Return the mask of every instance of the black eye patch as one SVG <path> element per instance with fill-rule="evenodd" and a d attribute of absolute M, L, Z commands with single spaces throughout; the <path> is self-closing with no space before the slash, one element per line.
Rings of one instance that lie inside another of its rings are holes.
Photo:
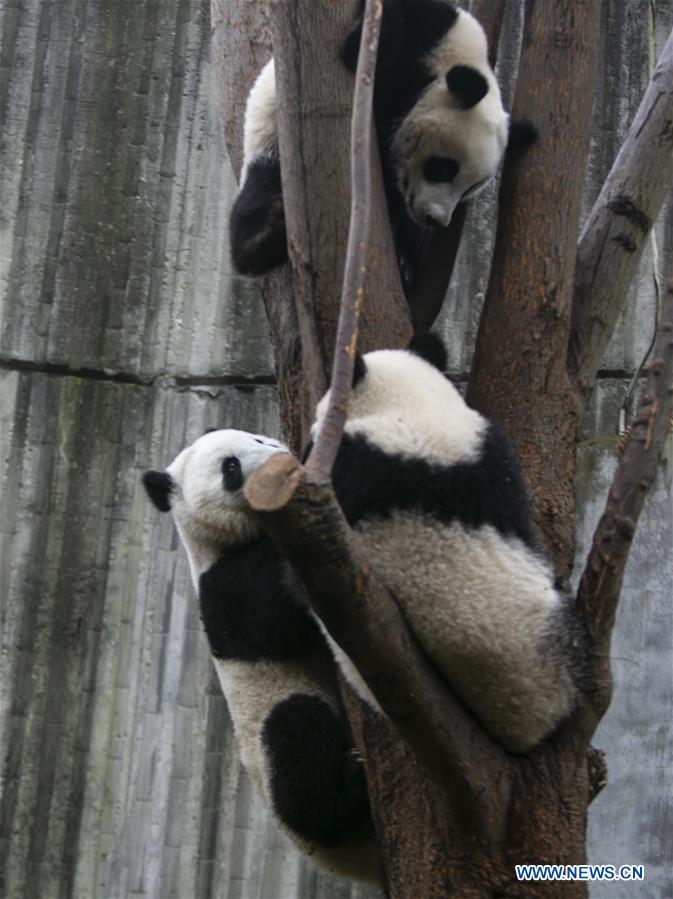
<path fill-rule="evenodd" d="M 431 183 L 448 183 L 454 180 L 459 171 L 459 165 L 455 159 L 447 157 L 443 157 L 431 156 L 426 159 L 423 166 L 423 174 L 425 179 Z"/>
<path fill-rule="evenodd" d="M 228 491 L 234 491 L 239 489 L 243 484 L 243 475 L 239 459 L 234 456 L 230 456 L 223 459 L 222 466 L 224 488 Z"/>

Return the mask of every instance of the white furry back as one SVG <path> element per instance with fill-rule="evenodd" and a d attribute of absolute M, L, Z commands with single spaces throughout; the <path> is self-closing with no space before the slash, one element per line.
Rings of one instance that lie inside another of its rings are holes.
<path fill-rule="evenodd" d="M 240 183 L 244 183 L 248 166 L 256 158 L 262 155 L 277 152 L 278 140 L 276 106 L 275 71 L 273 57 L 266 64 L 260 72 L 247 98 L 244 122 L 244 157 Z"/>

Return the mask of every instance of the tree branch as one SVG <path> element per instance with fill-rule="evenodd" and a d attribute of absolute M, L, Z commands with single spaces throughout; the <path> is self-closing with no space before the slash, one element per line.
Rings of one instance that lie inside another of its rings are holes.
<path fill-rule="evenodd" d="M 587 220 L 578 244 L 573 302 L 573 315 L 568 361 L 570 376 L 585 399 L 593 388 L 596 374 L 624 303 L 626 295 L 636 273 L 647 238 L 673 182 L 673 31 L 668 39 L 625 141 L 619 152 L 600 194 Z"/>
<path fill-rule="evenodd" d="M 500 768 L 496 780 L 503 792 L 510 787 L 508 758 L 446 686 L 412 636 L 394 600 L 374 574 L 357 537 L 353 535 L 336 500 L 330 481 L 320 472 L 308 472 L 293 456 L 277 454 L 247 480 L 244 490 L 245 499 L 257 513 L 276 544 L 288 558 L 309 592 L 312 606 L 334 640 L 351 659 L 387 715 L 436 780 L 449 787 L 463 814 L 482 832 L 491 826 L 487 807 L 494 803 L 492 780 L 494 768 Z"/>
<path fill-rule="evenodd" d="M 356 72 L 351 127 L 351 203 L 346 258 L 332 371 L 328 408 L 307 463 L 307 470 L 329 477 L 341 442 L 353 377 L 355 355 L 357 351 L 358 323 L 364 296 L 371 209 L 371 167 L 372 101 L 383 0 L 366 0 Z"/>
<path fill-rule="evenodd" d="M 284 204 L 295 306 L 301 343 L 305 405 L 313 410 L 326 388 L 335 345 L 350 207 L 349 125 L 351 109 L 352 77 L 339 60 L 340 47 L 355 14 L 355 4 L 328 0 L 294 3 L 272 0 L 269 9 L 275 61 L 280 153 Z M 362 313 L 362 349 L 406 345 L 411 331 L 406 301 L 399 282 L 380 171 L 376 167 L 372 185 L 371 235 Z"/>
<path fill-rule="evenodd" d="M 673 414 L 673 279 L 670 280 L 661 313 L 654 356 L 643 395 L 610 489 L 605 510 L 597 527 L 578 590 L 577 601 L 592 640 L 591 657 L 594 691 L 590 699 L 593 711 L 598 720 L 608 706 L 610 694 L 609 644 L 625 568 L 638 521 L 648 491 L 654 479 Z"/>

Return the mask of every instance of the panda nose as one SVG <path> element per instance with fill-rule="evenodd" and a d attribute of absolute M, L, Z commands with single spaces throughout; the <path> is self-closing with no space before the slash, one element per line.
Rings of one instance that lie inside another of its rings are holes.
<path fill-rule="evenodd" d="M 447 227 L 451 219 L 451 214 L 452 210 L 447 212 L 447 210 L 438 204 L 435 204 L 430 206 L 425 215 L 424 219 L 426 224 L 432 227 Z"/>

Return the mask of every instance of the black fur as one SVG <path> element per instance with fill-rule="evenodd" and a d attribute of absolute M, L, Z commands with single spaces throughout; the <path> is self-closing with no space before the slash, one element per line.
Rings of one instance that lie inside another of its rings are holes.
<path fill-rule="evenodd" d="M 458 13 L 452 5 L 444 0 L 384 0 L 375 81 L 374 117 L 377 131 L 384 183 L 393 235 L 403 282 L 406 292 L 410 290 L 414 282 L 424 230 L 411 217 L 396 182 L 389 157 L 388 145 L 397 124 L 412 109 L 421 93 L 433 80 L 422 61 L 438 42 L 455 23 Z M 349 71 L 355 71 L 362 28 L 362 14 L 365 2 L 361 2 L 359 15 L 342 48 L 342 59 Z"/>
<path fill-rule="evenodd" d="M 446 83 L 451 94 L 459 100 L 462 108 L 469 109 L 478 104 L 488 93 L 488 83 L 486 79 L 479 71 L 468 65 L 456 65 L 449 70 L 446 75 Z"/>
<path fill-rule="evenodd" d="M 328 847 L 336 845 L 363 832 L 369 823 L 369 807 L 365 777 L 362 765 L 352 753 L 352 741 L 345 720 L 327 702 L 316 696 L 296 694 L 276 705 L 264 723 L 263 741 L 271 766 L 271 789 L 273 806 L 279 817 L 294 831 L 306 839 Z"/>
<path fill-rule="evenodd" d="M 286 262 L 288 258 L 286 233 L 281 185 L 280 162 L 277 156 L 259 158 L 249 166 L 244 184 L 232 208 L 230 220 L 230 234 L 232 262 L 238 272 L 245 275 L 260 275 Z"/>
<path fill-rule="evenodd" d="M 450 183 L 455 179 L 460 170 L 458 162 L 454 158 L 433 156 L 426 159 L 423 165 L 423 172 L 425 180 L 431 183 Z"/>
<path fill-rule="evenodd" d="M 536 142 L 539 136 L 538 130 L 529 120 L 511 120 L 509 126 L 507 149 L 507 153 L 516 153 L 521 152 Z"/>
<path fill-rule="evenodd" d="M 447 353 L 443 342 L 437 335 L 430 332 L 421 332 L 412 337 L 408 346 L 409 351 L 430 363 L 442 373 L 446 370 L 447 364 Z"/>
<path fill-rule="evenodd" d="M 142 481 L 149 498 L 157 509 L 162 512 L 169 512 L 171 507 L 170 496 L 174 486 L 174 482 L 169 474 L 163 471 L 149 470 L 143 473 Z"/>
<path fill-rule="evenodd" d="M 361 354 L 357 352 L 355 358 L 352 383 L 352 387 L 355 388 L 360 381 L 364 378 L 367 370 L 366 364 Z"/>
<path fill-rule="evenodd" d="M 421 459 L 410 459 L 388 454 L 372 445 L 362 436 L 344 434 L 332 473 L 332 478 L 336 495 L 349 523 L 353 525 L 363 519 L 386 517 L 395 511 L 415 510 L 426 513 L 446 524 L 456 521 L 474 529 L 489 524 L 504 535 L 516 536 L 535 549 L 536 544 L 532 528 L 528 501 L 518 464 L 508 440 L 496 425 L 490 424 L 487 429 L 482 454 L 476 463 L 461 463 L 448 467 L 434 466 Z"/>
<path fill-rule="evenodd" d="M 279 661 L 307 655 L 323 643 L 318 627 L 289 586 L 290 580 L 284 577 L 285 562 L 268 536 L 253 540 L 224 547 L 216 563 L 201 575 L 199 586 L 201 616 L 213 655 L 221 659 L 234 659 L 253 662 L 264 659 Z"/>
<path fill-rule="evenodd" d="M 235 456 L 228 456 L 222 462 L 221 469 L 222 467 L 224 489 L 230 492 L 234 492 L 242 487 L 244 480 L 240 460 Z"/>

